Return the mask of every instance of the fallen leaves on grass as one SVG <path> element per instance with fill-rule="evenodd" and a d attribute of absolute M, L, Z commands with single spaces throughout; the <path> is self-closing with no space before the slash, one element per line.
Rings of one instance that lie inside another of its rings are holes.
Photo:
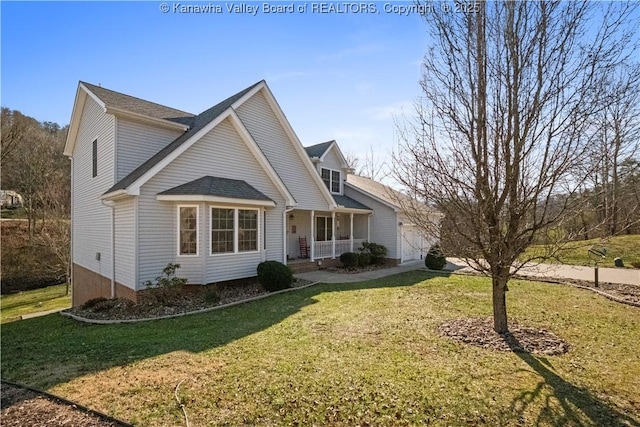
<path fill-rule="evenodd" d="M 36 426 L 40 425 L 53 426 L 117 427 L 128 425 L 115 420 L 110 420 L 105 417 L 87 411 L 66 403 L 18 386 L 7 384 L 3 382 L 1 386 L 2 397 L 1 412 L 2 426 Z"/>

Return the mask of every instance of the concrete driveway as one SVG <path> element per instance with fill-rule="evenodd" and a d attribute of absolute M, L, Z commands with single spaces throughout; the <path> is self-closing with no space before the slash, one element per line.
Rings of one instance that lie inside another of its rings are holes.
<path fill-rule="evenodd" d="M 589 281 L 594 282 L 594 267 L 589 267 L 568 265 L 546 264 L 531 264 L 522 268 L 518 273 L 520 275 L 533 278 L 564 279 L 571 279 Z M 622 284 L 640 285 L 640 270 L 624 268 L 599 268 L 599 281 Z M 454 258 L 448 258 L 448 261 L 454 265 L 458 271 L 472 270 L 462 259 Z"/>
<path fill-rule="evenodd" d="M 424 269 L 424 260 L 415 260 L 395 267 L 353 274 L 324 270 L 295 274 L 295 277 L 315 282 L 332 283 L 360 282 L 375 279 L 413 270 Z M 566 265 L 540 264 L 531 264 L 520 270 L 518 274 L 528 277 L 535 278 L 558 279 L 568 279 L 594 281 L 594 269 L 590 267 Z M 620 268 L 599 268 L 599 282 L 605 282 L 635 285 L 640 285 L 640 270 Z M 444 270 L 455 271 L 474 271 L 460 258 L 447 258 L 448 263 Z"/>

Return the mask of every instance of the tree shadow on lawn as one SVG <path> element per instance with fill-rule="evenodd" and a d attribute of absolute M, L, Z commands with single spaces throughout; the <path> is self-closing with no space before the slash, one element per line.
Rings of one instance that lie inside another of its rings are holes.
<path fill-rule="evenodd" d="M 316 297 L 320 294 L 353 290 L 411 286 L 422 281 L 442 276 L 423 271 L 411 271 L 388 277 L 364 282 L 336 284 L 322 284 L 219 310 L 169 319 L 128 324 L 98 325 L 81 323 L 56 314 L 10 323 L 3 325 L 1 338 L 2 350 L 1 372 L 4 379 L 42 388 L 48 388 L 88 374 L 177 351 L 197 353 L 216 348 L 259 332 L 279 323 L 318 301 Z"/>
<path fill-rule="evenodd" d="M 512 348 L 515 354 L 526 363 L 541 377 L 541 381 L 537 384 L 533 390 L 523 392 L 511 402 L 510 412 L 515 415 L 514 419 L 522 419 L 527 407 L 537 400 L 544 399 L 545 401 L 533 425 L 538 426 L 565 426 L 569 425 L 574 426 L 592 425 L 601 426 L 640 426 L 638 420 L 620 411 L 608 403 L 602 400 L 585 388 L 574 385 L 564 379 L 554 372 L 551 364 L 547 358 L 516 351 L 517 341 Z M 545 389 L 550 389 L 550 394 L 545 393 Z"/>

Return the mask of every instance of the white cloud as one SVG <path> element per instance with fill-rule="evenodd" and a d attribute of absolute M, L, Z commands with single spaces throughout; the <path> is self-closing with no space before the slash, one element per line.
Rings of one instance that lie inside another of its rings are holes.
<path fill-rule="evenodd" d="M 394 117 L 398 117 L 404 114 L 411 112 L 413 107 L 413 101 L 399 101 L 387 105 L 375 107 L 371 107 L 364 110 L 365 115 L 370 118 L 374 120 L 381 121 L 393 121 Z"/>

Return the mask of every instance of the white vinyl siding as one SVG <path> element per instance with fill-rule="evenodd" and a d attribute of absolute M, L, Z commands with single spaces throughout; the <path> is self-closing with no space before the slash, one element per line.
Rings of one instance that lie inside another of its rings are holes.
<path fill-rule="evenodd" d="M 87 97 L 81 116 L 76 142 L 72 155 L 73 159 L 72 223 L 73 231 L 73 262 L 108 278 L 112 277 L 111 208 L 100 204 L 100 196 L 114 184 L 113 162 L 114 156 L 114 117 L 108 114 L 91 98 Z M 93 143 L 97 139 L 97 175 L 93 178 Z"/>
<path fill-rule="evenodd" d="M 304 152 L 304 159 L 299 155 L 294 145 L 299 142 L 290 140 L 285 131 L 277 119 L 263 94 L 259 92 L 237 108 L 237 113 L 265 155 L 298 203 L 297 208 L 320 210 L 327 210 L 329 204 L 318 187 L 318 183 L 311 177 L 313 172 L 303 165 L 302 161 L 309 161 Z"/>
<path fill-rule="evenodd" d="M 282 213 L 285 205 L 285 201 L 228 120 L 222 122 L 142 186 L 139 198 L 139 283 L 155 278 L 167 264 L 176 258 L 176 218 L 175 203 L 155 200 L 158 193 L 207 175 L 243 180 L 276 202 L 276 207 L 266 209 L 266 226 L 267 252 L 244 253 L 209 256 L 211 232 L 201 226 L 210 224 L 210 204 L 199 203 L 199 223 L 201 228 L 198 242 L 200 249 L 198 257 L 178 257 L 182 267 L 177 274 L 188 279 L 189 283 L 198 284 L 255 276 L 257 266 L 262 257 L 283 262 Z"/>
<path fill-rule="evenodd" d="M 323 161 L 318 163 L 320 168 L 327 168 L 335 170 L 342 171 L 342 165 L 339 158 L 336 154 L 336 150 L 337 149 L 333 148 L 327 152 L 323 159 Z"/>
<path fill-rule="evenodd" d="M 135 265 L 136 261 L 135 228 L 135 210 L 136 200 L 133 198 L 115 202 L 115 248 L 116 270 L 116 282 L 131 288 L 135 288 Z"/>
<path fill-rule="evenodd" d="M 117 152 L 117 182 L 123 178 L 179 136 L 182 132 L 163 128 L 155 127 L 150 125 L 121 118 L 117 118 L 117 139 L 118 143 Z"/>
<path fill-rule="evenodd" d="M 386 246 L 388 250 L 387 258 L 401 259 L 400 246 L 400 237 L 399 215 L 391 208 L 358 191 L 345 186 L 345 195 L 365 205 L 374 210 L 375 214 L 371 216 L 369 225 L 370 231 L 370 241 L 376 243 Z"/>

